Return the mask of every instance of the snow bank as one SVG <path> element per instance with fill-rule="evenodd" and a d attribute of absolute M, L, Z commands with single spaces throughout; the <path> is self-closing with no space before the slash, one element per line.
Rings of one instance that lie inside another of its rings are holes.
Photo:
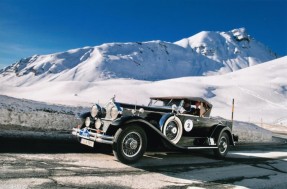
<path fill-rule="evenodd" d="M 85 111 L 85 108 L 81 107 L 74 107 L 54 105 L 28 100 L 18 99 L 0 95 L 0 124 L 9 126 L 10 125 L 18 125 L 26 127 L 43 129 L 61 130 L 69 130 L 73 127 L 79 124 L 79 120 L 75 116 L 77 113 Z"/>
<path fill-rule="evenodd" d="M 235 121 L 233 127 L 233 132 L 234 134 L 239 136 L 239 143 L 252 143 L 271 142 L 272 140 L 272 132 L 264 129 L 252 123 L 242 122 Z"/>
<path fill-rule="evenodd" d="M 89 111 L 89 108 L 77 107 L 54 105 L 28 100 L 18 99 L 0 95 L 0 125 L 6 125 L 7 130 L 9 130 L 9 125 L 11 129 L 16 125 L 21 126 L 32 129 L 49 130 L 69 130 L 73 127 L 80 123 L 80 120 L 76 119 L 75 115 L 80 112 Z M 234 133 L 238 135 L 241 143 L 262 142 L 271 142 L 272 138 L 271 132 L 265 130 L 255 125 L 241 122 L 235 122 L 234 127 Z"/>

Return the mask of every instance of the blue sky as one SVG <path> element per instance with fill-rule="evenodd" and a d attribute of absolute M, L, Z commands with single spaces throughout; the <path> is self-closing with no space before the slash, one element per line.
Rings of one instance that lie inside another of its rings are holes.
<path fill-rule="evenodd" d="M 124 42 L 137 41 L 160 40 L 172 42 L 191 36 L 201 31 L 227 31 L 241 27 L 245 27 L 248 33 L 257 40 L 265 44 L 280 56 L 287 55 L 287 0 L 103 0 L 99 1 L 95 0 L 0 0 L 0 68 L 13 63 L 21 58 L 27 57 L 37 54 L 44 54 L 53 53 L 86 46 L 94 46 L 109 42 Z"/>

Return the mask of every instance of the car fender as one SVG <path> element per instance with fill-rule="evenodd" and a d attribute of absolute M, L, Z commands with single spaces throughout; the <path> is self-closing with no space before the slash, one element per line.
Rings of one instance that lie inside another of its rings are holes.
<path fill-rule="evenodd" d="M 170 113 L 166 113 L 168 114 L 164 114 L 161 118 L 159 122 L 159 130 L 162 131 L 164 125 L 167 120 L 168 119 L 172 116 L 174 116 L 174 114 Z"/>
<path fill-rule="evenodd" d="M 119 128 L 121 128 L 125 127 L 128 123 L 132 122 L 136 122 L 138 120 L 143 120 L 143 118 L 138 116 L 124 116 L 126 117 L 122 117 L 115 120 L 110 124 L 106 132 L 109 135 L 114 135 Z"/>
<path fill-rule="evenodd" d="M 77 118 L 83 119 L 87 119 L 86 118 L 91 116 L 91 113 L 89 112 L 83 112 L 85 113 L 81 113 L 80 116 L 79 114 Z"/>
<path fill-rule="evenodd" d="M 122 119 L 115 120 L 111 126 L 113 127 L 111 128 L 109 128 L 107 132 L 112 132 L 115 133 L 117 129 L 122 128 L 130 124 L 134 124 L 138 126 L 142 127 L 145 129 L 150 129 L 154 132 L 165 141 L 172 147 L 179 150 L 184 150 L 186 149 L 173 143 L 156 127 L 144 119 L 140 117 L 136 116 L 128 116 L 130 117 L 125 117 Z M 169 117 L 171 116 L 166 116 Z M 109 133 L 111 134 L 113 133 Z"/>
<path fill-rule="evenodd" d="M 210 136 L 210 138 L 214 138 L 217 139 L 219 135 L 220 136 L 223 132 L 226 132 L 228 135 L 230 140 L 230 144 L 234 146 L 235 144 L 232 133 L 231 129 L 229 127 L 222 125 L 218 124 L 220 125 L 216 125 Z"/>
<path fill-rule="evenodd" d="M 139 116 L 124 116 L 126 117 L 122 117 L 113 121 L 111 125 L 119 127 L 121 127 L 125 125 L 125 123 L 131 120 L 143 120 L 143 118 Z"/>

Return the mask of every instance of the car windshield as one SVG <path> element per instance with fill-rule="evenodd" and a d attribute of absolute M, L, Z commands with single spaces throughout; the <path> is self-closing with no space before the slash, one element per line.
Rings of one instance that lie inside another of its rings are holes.
<path fill-rule="evenodd" d="M 175 104 L 177 106 L 181 105 L 183 100 L 179 99 L 151 99 L 150 104 L 149 102 L 148 106 L 165 107 L 170 107 Z"/>

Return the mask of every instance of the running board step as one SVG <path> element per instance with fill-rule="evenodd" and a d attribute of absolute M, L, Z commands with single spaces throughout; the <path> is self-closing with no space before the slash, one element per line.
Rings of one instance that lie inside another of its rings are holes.
<path fill-rule="evenodd" d="M 201 146 L 203 147 L 197 146 L 199 147 L 184 147 L 187 149 L 216 149 L 219 147 L 215 146 Z"/>

